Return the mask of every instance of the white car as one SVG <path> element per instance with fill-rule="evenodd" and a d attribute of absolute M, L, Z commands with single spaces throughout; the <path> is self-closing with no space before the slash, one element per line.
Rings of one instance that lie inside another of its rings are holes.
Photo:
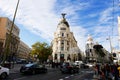
<path fill-rule="evenodd" d="M 89 63 L 85 65 L 89 66 L 89 68 L 93 67 L 93 64 L 89 64 Z"/>
<path fill-rule="evenodd" d="M 9 75 L 9 69 L 4 67 L 0 66 L 0 78 L 4 79 L 5 78 Z"/>
<path fill-rule="evenodd" d="M 74 64 L 78 66 L 79 66 L 80 69 L 80 65 L 84 62 L 80 61 L 75 61 L 75 63 Z"/>

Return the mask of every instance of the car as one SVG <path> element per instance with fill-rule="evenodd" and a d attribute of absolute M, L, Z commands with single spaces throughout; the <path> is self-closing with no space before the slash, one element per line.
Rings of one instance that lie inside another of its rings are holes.
<path fill-rule="evenodd" d="M 86 64 L 86 63 L 82 63 L 80 66 L 81 69 L 86 69 L 90 67 Z"/>
<path fill-rule="evenodd" d="M 25 59 L 20 59 L 15 62 L 18 64 L 27 64 L 29 62 Z"/>
<path fill-rule="evenodd" d="M 7 68 L 0 66 L 0 77 L 1 79 L 0 80 L 3 79 L 7 78 L 9 75 L 9 68 Z"/>
<path fill-rule="evenodd" d="M 68 62 L 64 62 L 60 67 L 60 71 L 63 73 L 79 73 L 79 67 L 75 65 Z"/>
<path fill-rule="evenodd" d="M 31 63 L 21 66 L 20 71 L 20 73 L 27 74 L 27 73 L 30 74 L 42 73 L 46 73 L 47 71 L 47 67 L 46 69 L 45 65 L 40 64 L 36 63 Z"/>
<path fill-rule="evenodd" d="M 93 64 L 87 63 L 86 65 L 90 68 L 94 67 L 93 66 Z"/>
<path fill-rule="evenodd" d="M 80 65 L 84 62 L 80 61 L 75 61 L 74 64 L 80 68 Z"/>

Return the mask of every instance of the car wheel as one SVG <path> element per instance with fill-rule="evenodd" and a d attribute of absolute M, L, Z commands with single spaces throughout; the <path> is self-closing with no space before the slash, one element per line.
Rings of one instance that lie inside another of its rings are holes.
<path fill-rule="evenodd" d="M 35 74 L 35 72 L 36 71 L 32 70 L 32 74 Z"/>
<path fill-rule="evenodd" d="M 3 80 L 4 79 L 7 77 L 7 72 L 6 74 L 5 72 L 1 74 L 0 76 Z"/>

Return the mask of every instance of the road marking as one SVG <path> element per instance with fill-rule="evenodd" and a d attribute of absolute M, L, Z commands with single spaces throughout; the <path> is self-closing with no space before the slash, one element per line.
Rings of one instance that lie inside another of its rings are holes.
<path fill-rule="evenodd" d="M 16 80 L 20 80 L 25 78 L 27 77 L 20 77 L 22 78 L 13 79 Z"/>
<path fill-rule="evenodd" d="M 73 76 L 75 75 L 71 75 L 69 76 Z"/>
<path fill-rule="evenodd" d="M 58 79 L 61 80 L 65 80 L 63 79 Z"/>
<path fill-rule="evenodd" d="M 69 78 L 69 76 L 68 76 L 64 78 Z"/>

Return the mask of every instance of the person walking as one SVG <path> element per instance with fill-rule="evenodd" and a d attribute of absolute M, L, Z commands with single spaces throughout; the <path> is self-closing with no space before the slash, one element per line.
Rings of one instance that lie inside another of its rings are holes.
<path fill-rule="evenodd" d="M 119 72 L 118 67 L 119 67 L 117 63 L 113 65 L 113 71 L 115 79 L 115 80 L 119 80 Z"/>

